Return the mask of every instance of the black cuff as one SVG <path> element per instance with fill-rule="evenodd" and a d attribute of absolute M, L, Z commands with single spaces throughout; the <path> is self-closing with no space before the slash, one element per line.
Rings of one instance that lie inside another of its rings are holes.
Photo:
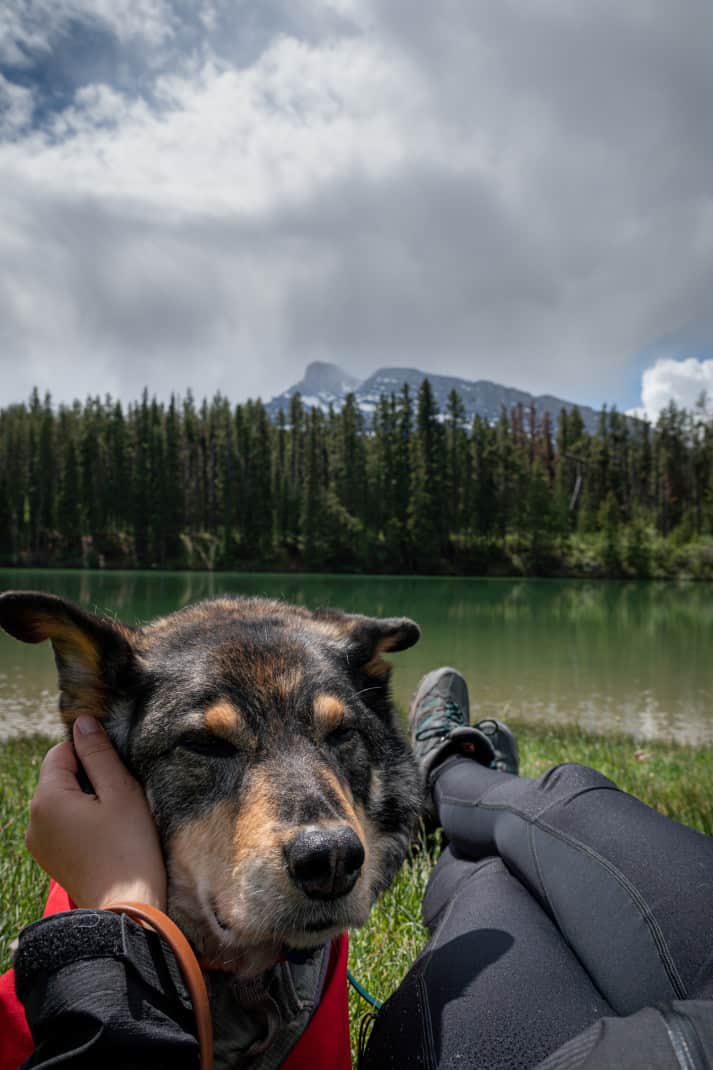
<path fill-rule="evenodd" d="M 22 931 L 14 961 L 16 992 L 21 1001 L 25 1002 L 37 984 L 61 969 L 79 961 L 111 958 L 125 963 L 134 969 L 144 984 L 159 996 L 178 999 L 185 1009 L 191 1009 L 191 1002 L 174 955 L 169 947 L 156 933 L 146 930 L 127 916 L 106 911 L 77 909 L 48 916 L 30 925 Z"/>

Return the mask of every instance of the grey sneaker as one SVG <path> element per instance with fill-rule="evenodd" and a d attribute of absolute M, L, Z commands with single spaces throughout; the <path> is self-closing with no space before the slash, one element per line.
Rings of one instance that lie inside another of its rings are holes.
<path fill-rule="evenodd" d="M 515 735 L 505 723 L 493 718 L 477 721 L 475 727 L 487 737 L 495 754 L 494 760 L 490 763 L 490 767 L 496 769 L 516 775 L 519 771 L 519 751 Z"/>
<path fill-rule="evenodd" d="M 448 666 L 431 671 L 420 682 L 409 711 L 409 725 L 411 744 L 426 786 L 433 767 L 451 753 L 462 753 L 489 767 L 498 757 L 489 737 L 477 727 L 469 725 L 469 701 L 467 685 L 461 674 Z M 426 812 L 432 816 L 429 793 L 426 792 Z"/>

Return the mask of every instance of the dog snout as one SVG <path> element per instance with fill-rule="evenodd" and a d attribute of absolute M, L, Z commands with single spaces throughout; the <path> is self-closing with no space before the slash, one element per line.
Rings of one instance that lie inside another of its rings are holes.
<path fill-rule="evenodd" d="M 357 880 L 365 858 L 363 846 L 355 832 L 348 825 L 335 829 L 311 829 L 299 833 L 285 847 L 286 861 L 290 875 L 295 884 L 308 896 L 315 899 L 336 899 L 349 893 Z"/>

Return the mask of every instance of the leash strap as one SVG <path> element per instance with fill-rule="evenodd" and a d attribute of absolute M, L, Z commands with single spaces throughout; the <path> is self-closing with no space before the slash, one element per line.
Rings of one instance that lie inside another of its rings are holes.
<path fill-rule="evenodd" d="M 200 1070 L 214 1070 L 212 1023 L 205 981 L 196 957 L 188 941 L 182 932 L 166 914 L 154 907 L 147 904 L 127 901 L 110 905 L 106 909 L 113 912 L 127 915 L 145 927 L 151 928 L 164 938 L 176 956 L 192 1002 L 195 1016 L 200 1054 Z"/>
<path fill-rule="evenodd" d="M 351 972 L 350 970 L 347 970 L 347 977 L 349 982 L 358 994 L 377 1011 L 381 1009 L 383 1003 L 377 999 L 364 987 L 360 983 Z"/>

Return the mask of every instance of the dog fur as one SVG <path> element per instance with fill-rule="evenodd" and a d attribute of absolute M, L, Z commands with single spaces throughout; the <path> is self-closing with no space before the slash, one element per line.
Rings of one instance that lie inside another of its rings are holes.
<path fill-rule="evenodd" d="M 410 750 L 403 737 L 389 697 L 390 666 L 381 655 L 411 647 L 419 638 L 418 625 L 406 618 L 378 619 L 331 610 L 313 611 L 271 600 L 228 597 L 196 604 L 137 628 L 93 615 L 60 598 L 34 592 L 8 592 L 0 597 L 0 625 L 20 641 L 52 643 L 59 676 L 61 717 L 68 726 L 83 712 L 100 718 L 126 764 L 144 787 L 161 837 L 168 871 L 168 911 L 205 958 L 247 978 L 272 966 L 284 948 L 311 948 L 366 920 L 377 895 L 389 885 L 404 859 L 421 800 L 419 776 Z M 338 895 L 314 897 L 297 884 L 287 862 L 290 846 L 301 833 L 322 835 L 331 831 L 357 838 L 364 856 L 353 886 Z"/>

